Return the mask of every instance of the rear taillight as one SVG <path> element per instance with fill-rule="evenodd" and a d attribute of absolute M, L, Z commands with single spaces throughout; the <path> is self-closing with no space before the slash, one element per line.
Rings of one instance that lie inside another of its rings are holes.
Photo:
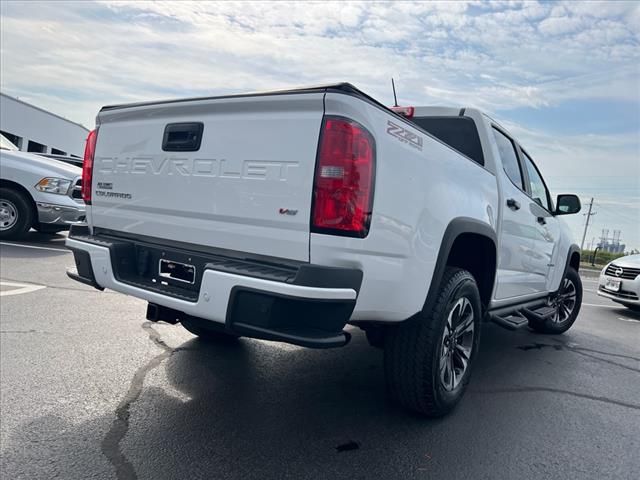
<path fill-rule="evenodd" d="M 98 130 L 96 129 L 89 133 L 86 142 L 83 162 L 82 181 L 82 198 L 86 204 L 91 204 L 92 178 L 96 142 Z"/>
<path fill-rule="evenodd" d="M 407 118 L 411 118 L 413 117 L 415 112 L 415 108 L 412 106 L 400 107 L 402 106 L 398 106 L 396 107 L 390 107 L 392 111 Z"/>
<path fill-rule="evenodd" d="M 328 116 L 324 118 L 315 175 L 311 230 L 318 233 L 325 233 L 363 238 L 368 234 L 372 211 L 375 168 L 375 143 L 371 134 L 361 125 L 354 121 L 340 117 Z"/>

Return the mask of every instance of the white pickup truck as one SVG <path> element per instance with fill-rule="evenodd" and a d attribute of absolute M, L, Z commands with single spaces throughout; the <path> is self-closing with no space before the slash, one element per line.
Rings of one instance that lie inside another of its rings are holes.
<path fill-rule="evenodd" d="M 388 391 L 404 407 L 431 416 L 443 415 L 454 407 L 464 392 L 478 348 L 482 320 L 490 320 L 511 329 L 527 326 L 542 333 L 563 333 L 574 323 L 581 305 L 582 289 L 578 274 L 579 252 L 560 216 L 581 210 L 576 195 L 560 195 L 554 203 L 540 174 L 528 154 L 501 125 L 475 109 L 412 107 L 389 109 L 348 83 L 296 90 L 103 107 L 89 137 L 84 161 L 83 194 L 87 207 L 87 225 L 73 227 L 67 242 L 77 263 L 68 276 L 100 289 L 108 288 L 149 301 L 146 318 L 177 323 L 207 340 L 245 336 L 319 348 L 344 346 L 351 339 L 346 324 L 362 327 L 372 345 L 383 347 Z"/>
<path fill-rule="evenodd" d="M 70 225 L 85 220 L 85 206 L 81 196 L 81 168 L 31 153 L 21 152 L 7 139 L 0 134 L 0 239 L 15 240 L 22 238 L 32 227 L 44 234 L 50 234 L 69 229 Z"/>

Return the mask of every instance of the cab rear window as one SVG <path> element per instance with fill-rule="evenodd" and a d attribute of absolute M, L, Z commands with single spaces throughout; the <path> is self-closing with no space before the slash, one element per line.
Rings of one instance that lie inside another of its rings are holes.
<path fill-rule="evenodd" d="M 484 158 L 482 150 L 481 143 L 475 123 L 470 117 L 442 117 L 434 116 L 432 117 L 415 117 L 411 119 L 417 125 L 432 135 L 479 164 L 484 166 Z"/>

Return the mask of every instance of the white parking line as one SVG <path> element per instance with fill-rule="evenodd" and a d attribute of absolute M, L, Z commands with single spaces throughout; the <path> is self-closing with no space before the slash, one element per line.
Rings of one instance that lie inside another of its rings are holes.
<path fill-rule="evenodd" d="M 0 242 L 0 245 L 4 245 L 16 247 L 35 249 L 51 251 L 58 251 L 67 253 L 71 253 L 70 251 L 65 248 L 58 248 L 44 247 L 18 244 L 6 242 Z"/>
<path fill-rule="evenodd" d="M 636 323 L 640 324 L 640 320 L 627 318 L 623 317 L 618 317 L 618 320 L 632 323 Z"/>
<path fill-rule="evenodd" d="M 593 307 L 610 308 L 616 309 L 623 308 L 620 306 L 611 305 L 595 304 L 587 303 L 583 303 L 580 305 Z"/>
<path fill-rule="evenodd" d="M 11 282 L 4 281 L 0 281 L 0 287 L 4 286 L 13 287 L 17 287 L 10 290 L 4 291 L 0 291 L 0 297 L 30 293 L 47 287 L 40 285 L 26 284 Z"/>

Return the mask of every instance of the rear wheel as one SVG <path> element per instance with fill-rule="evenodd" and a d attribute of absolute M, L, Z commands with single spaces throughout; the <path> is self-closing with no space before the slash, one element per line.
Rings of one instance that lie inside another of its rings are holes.
<path fill-rule="evenodd" d="M 197 336 L 204 341 L 213 342 L 231 342 L 236 340 L 241 336 L 225 332 L 224 326 L 218 327 L 210 321 L 204 320 L 197 318 L 188 318 L 181 321 L 182 326 L 191 333 Z"/>
<path fill-rule="evenodd" d="M 408 409 L 432 417 L 442 416 L 452 410 L 460 400 L 469 381 L 471 370 L 479 344 L 481 312 L 480 295 L 474 278 L 468 271 L 456 268 L 447 268 L 443 277 L 436 302 L 430 311 L 424 311 L 394 328 L 390 328 L 385 337 L 385 372 L 388 390 L 392 398 Z"/>
<path fill-rule="evenodd" d="M 0 239 L 19 239 L 24 237 L 31 227 L 33 222 L 33 210 L 29 201 L 24 194 L 12 189 L 6 188 L 0 188 Z"/>
<path fill-rule="evenodd" d="M 577 271 L 570 266 L 561 282 L 559 290 L 549 298 L 548 304 L 556 309 L 553 316 L 543 322 L 529 321 L 529 326 L 534 330 L 541 333 L 552 334 L 560 334 L 566 332 L 574 323 L 579 313 L 581 305 L 583 292 L 581 280 Z"/>

